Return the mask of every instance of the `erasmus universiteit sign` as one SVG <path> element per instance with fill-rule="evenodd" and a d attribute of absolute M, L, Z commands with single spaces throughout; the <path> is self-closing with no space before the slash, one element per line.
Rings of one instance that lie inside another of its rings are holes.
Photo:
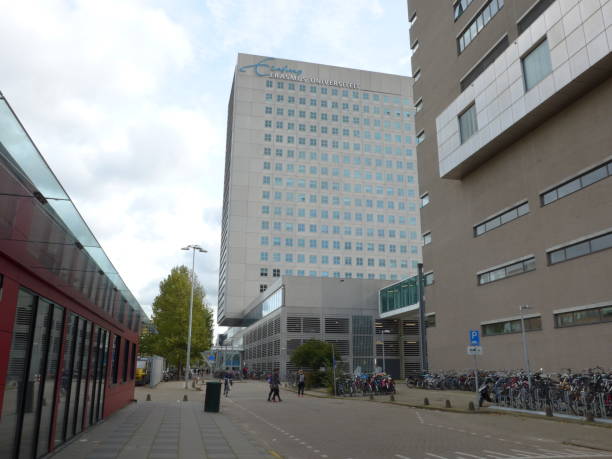
<path fill-rule="evenodd" d="M 303 71 L 298 69 L 291 68 L 286 65 L 278 66 L 273 64 L 274 58 L 265 58 L 257 63 L 240 67 L 240 72 L 246 72 L 248 68 L 252 68 L 257 76 L 264 77 L 302 82 L 357 89 L 359 86 L 359 82 L 351 82 L 313 77 L 303 76 Z"/>

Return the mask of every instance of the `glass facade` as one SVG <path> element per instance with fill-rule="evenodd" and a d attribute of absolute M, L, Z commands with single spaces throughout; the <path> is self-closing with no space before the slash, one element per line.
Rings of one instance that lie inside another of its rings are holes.
<path fill-rule="evenodd" d="M 16 172 L 0 164 L 0 181 L 3 185 L 3 194 L 0 198 L 3 217 L 0 221 L 0 233 L 5 234 L 15 250 L 27 251 L 29 255 L 37 260 L 38 266 L 54 274 L 61 286 L 77 290 L 101 310 L 116 317 L 119 312 L 115 302 L 124 300 L 138 317 L 133 326 L 140 324 L 141 311 L 140 306 L 109 259 L 91 231 L 43 158 L 4 98 L 0 94 L 0 158 L 6 160 L 8 164 L 17 164 L 20 170 Z M 19 225 L 18 206 L 27 206 L 32 214 L 29 225 Z M 28 231 L 18 237 L 11 237 L 11 229 L 17 226 Z M 53 241 L 52 250 L 40 241 Z M 126 318 L 119 320 L 125 323 Z"/>
<path fill-rule="evenodd" d="M 97 399 L 85 407 L 85 393 L 87 385 L 87 373 L 89 362 L 99 361 L 90 359 L 90 340 L 92 323 L 70 312 L 65 319 L 66 310 L 25 289 L 20 289 L 18 298 L 2 410 L 2 434 L 0 438 L 0 457 L 40 457 L 48 453 L 51 445 L 52 421 L 55 413 L 57 426 L 54 444 L 59 445 L 84 429 L 84 417 L 96 421 L 100 419 L 100 409 Z M 89 391 L 99 393 L 104 391 L 103 379 L 91 379 Z M 65 320 L 69 320 L 64 341 L 63 359 L 60 353 Z M 98 336 L 108 334 L 105 330 L 97 327 Z M 56 395 L 60 403 L 55 403 Z"/>
<path fill-rule="evenodd" d="M 114 394 L 105 388 L 110 336 L 109 328 L 135 342 L 142 315 L 141 309 L 31 140 L 5 100 L 0 93 L 0 252 L 0 308 L 3 316 L 8 322 L 0 333 L 4 347 L 0 356 L 0 366 L 6 365 L 6 378 L 1 371 L 0 458 L 42 457 L 102 418 L 105 398 Z M 107 408 L 113 411 L 123 404 L 118 400 Z M 79 314 L 72 312 L 78 306 Z"/>
<path fill-rule="evenodd" d="M 419 300 L 418 277 L 414 276 L 380 290 L 379 296 L 380 300 L 380 312 L 383 313 L 413 305 L 418 304 Z"/>

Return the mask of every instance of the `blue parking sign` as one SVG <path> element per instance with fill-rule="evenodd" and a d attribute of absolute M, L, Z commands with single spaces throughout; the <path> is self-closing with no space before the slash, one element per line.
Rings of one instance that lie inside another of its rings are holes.
<path fill-rule="evenodd" d="M 480 331 L 478 330 L 471 330 L 469 331 L 469 335 L 470 345 L 473 346 L 479 346 L 480 344 Z"/>

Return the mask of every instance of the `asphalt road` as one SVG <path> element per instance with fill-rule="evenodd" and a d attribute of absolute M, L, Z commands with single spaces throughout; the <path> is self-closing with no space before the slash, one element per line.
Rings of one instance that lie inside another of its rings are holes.
<path fill-rule="evenodd" d="M 289 458 L 340 458 L 449 459 L 453 458 L 476 459 L 480 458 L 493 459 L 539 459 L 581 457 L 612 457 L 612 429 L 608 428 L 498 414 L 469 414 L 422 410 L 402 406 L 350 399 L 332 399 L 308 397 L 298 398 L 295 393 L 281 390 L 282 403 L 267 402 L 267 385 L 258 382 L 234 383 L 230 397 L 222 399 L 222 410 L 231 420 L 256 438 L 273 456 Z"/>

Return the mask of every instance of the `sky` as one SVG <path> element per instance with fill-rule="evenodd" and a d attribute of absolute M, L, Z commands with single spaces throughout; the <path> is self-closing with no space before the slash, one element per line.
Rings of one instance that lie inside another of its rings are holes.
<path fill-rule="evenodd" d="M 196 273 L 205 288 L 209 304 L 216 309 L 227 108 L 234 67 L 239 52 L 405 75 L 411 75 L 406 0 L 103 0 L 0 0 L 0 88 L 143 309 L 149 314 L 160 283 L 175 265 L 191 265 L 190 253 L 179 250 L 187 244 L 199 244 L 209 252 L 196 255 Z"/>

